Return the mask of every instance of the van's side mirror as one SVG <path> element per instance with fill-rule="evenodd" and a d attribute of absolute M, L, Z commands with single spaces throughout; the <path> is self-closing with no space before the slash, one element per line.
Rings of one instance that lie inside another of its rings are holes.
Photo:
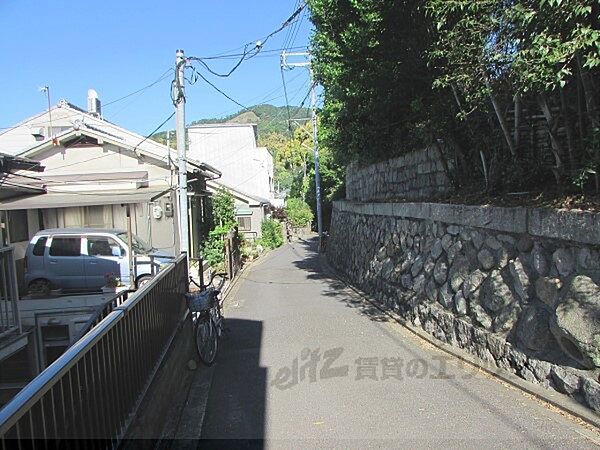
<path fill-rule="evenodd" d="M 112 256 L 118 257 L 122 256 L 122 250 L 120 247 L 116 246 L 112 246 L 111 248 Z"/>

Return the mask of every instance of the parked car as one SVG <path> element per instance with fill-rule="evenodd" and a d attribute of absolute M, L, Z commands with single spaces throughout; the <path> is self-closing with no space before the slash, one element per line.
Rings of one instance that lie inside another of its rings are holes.
<path fill-rule="evenodd" d="M 31 292 L 49 293 L 51 289 L 59 288 L 65 291 L 97 290 L 118 280 L 125 285 L 130 285 L 128 238 L 126 231 L 115 229 L 62 228 L 42 230 L 32 238 L 27 248 L 25 260 L 26 269 L 25 282 Z M 135 275 L 134 285 L 138 287 L 148 281 L 158 270 L 162 264 L 172 261 L 172 257 L 159 252 L 133 234 L 132 239 L 132 249 L 134 253 Z"/>

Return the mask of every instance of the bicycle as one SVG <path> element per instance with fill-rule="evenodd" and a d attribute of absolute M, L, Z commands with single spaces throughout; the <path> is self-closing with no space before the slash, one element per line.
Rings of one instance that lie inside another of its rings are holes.
<path fill-rule="evenodd" d="M 212 365 L 216 359 L 218 346 L 218 340 L 222 335 L 224 328 L 224 318 L 222 312 L 221 290 L 225 282 L 227 273 L 214 273 L 211 274 L 210 281 L 205 285 L 199 285 L 190 277 L 189 281 L 199 288 L 200 292 L 190 292 L 185 294 L 188 307 L 194 319 L 194 331 L 196 347 L 200 358 L 203 363 L 208 366 Z M 221 279 L 217 287 L 212 284 L 214 280 L 218 275 Z"/>

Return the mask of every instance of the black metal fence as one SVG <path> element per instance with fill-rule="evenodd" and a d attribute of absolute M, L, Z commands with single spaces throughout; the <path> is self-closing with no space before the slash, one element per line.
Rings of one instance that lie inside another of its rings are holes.
<path fill-rule="evenodd" d="M 40 439 L 58 439 L 69 445 L 68 439 L 103 439 L 100 445 L 115 447 L 123 437 L 173 338 L 186 307 L 184 297 L 187 287 L 187 258 L 182 255 L 110 313 L 29 384 L 8 404 L 0 412 L 0 449 L 46 446 Z"/>
<path fill-rule="evenodd" d="M 227 272 L 230 280 L 233 280 L 241 268 L 241 241 L 237 229 L 233 228 L 225 237 L 225 263 Z"/>

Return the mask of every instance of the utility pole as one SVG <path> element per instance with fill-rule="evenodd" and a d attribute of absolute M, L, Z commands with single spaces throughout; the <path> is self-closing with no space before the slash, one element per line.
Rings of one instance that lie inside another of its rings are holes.
<path fill-rule="evenodd" d="M 311 77 L 311 110 L 313 134 L 314 161 L 315 169 L 315 179 L 317 218 L 319 237 L 319 252 L 322 252 L 323 240 L 323 231 L 322 215 L 321 194 L 320 165 L 317 128 L 316 101 L 317 103 L 316 89 L 316 85 L 314 81 L 314 73 L 311 65 L 309 69 Z"/>
<path fill-rule="evenodd" d="M 176 137 L 178 156 L 178 173 L 179 217 L 180 253 L 188 253 L 189 248 L 187 181 L 186 139 L 185 120 L 185 90 L 184 83 L 185 59 L 183 50 L 176 50 L 176 66 L 175 68 L 177 80 L 176 105 Z"/>
<path fill-rule="evenodd" d="M 309 69 L 311 84 L 311 116 L 313 132 L 313 146 L 315 173 L 315 190 L 316 196 L 317 224 L 319 236 L 319 253 L 323 249 L 323 225 L 322 216 L 321 193 L 320 168 L 319 152 L 317 132 L 316 98 L 316 85 L 314 81 L 314 74 L 311 63 L 311 55 L 307 52 L 302 52 L 288 53 L 284 51 L 281 55 L 281 63 L 283 68 L 288 70 L 297 67 L 306 67 Z M 287 57 L 303 57 L 308 59 L 304 61 L 289 63 Z M 304 166 L 306 171 L 306 163 Z"/>

